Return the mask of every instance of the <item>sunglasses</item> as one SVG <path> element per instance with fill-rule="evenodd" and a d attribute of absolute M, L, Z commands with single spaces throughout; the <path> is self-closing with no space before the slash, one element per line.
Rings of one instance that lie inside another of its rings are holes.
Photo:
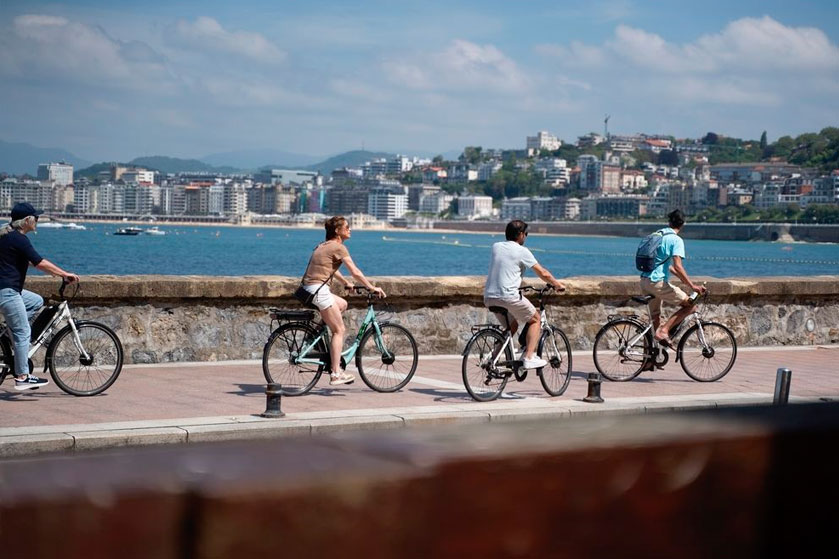
<path fill-rule="evenodd" d="M 529 235 L 528 231 L 524 231 L 525 238 L 526 237 Z"/>

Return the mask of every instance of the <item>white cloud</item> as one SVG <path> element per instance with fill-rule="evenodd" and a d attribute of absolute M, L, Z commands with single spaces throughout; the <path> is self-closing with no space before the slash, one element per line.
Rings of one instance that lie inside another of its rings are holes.
<path fill-rule="evenodd" d="M 5 53 L 0 59 L 0 75 L 45 78 L 54 86 L 69 81 L 121 87 L 150 87 L 153 83 L 158 90 L 166 87 L 166 83 L 171 77 L 165 65 L 164 58 L 146 44 L 136 41 L 126 43 L 113 39 L 100 27 L 87 25 L 56 16 L 30 14 L 16 17 L 12 24 L 11 35 L 0 35 L 0 52 Z"/>
<path fill-rule="evenodd" d="M 654 33 L 626 25 L 617 25 L 613 36 L 600 45 L 589 45 L 573 42 L 568 45 L 544 44 L 536 47 L 536 52 L 557 61 L 563 78 L 574 70 L 576 79 L 592 84 L 593 89 L 614 88 L 629 98 L 651 96 L 672 104 L 685 103 L 704 103 L 771 107 L 782 105 L 792 86 L 788 79 L 779 82 L 779 76 L 795 75 L 798 83 L 819 80 L 832 73 L 835 84 L 839 67 L 839 49 L 820 29 L 805 27 L 788 27 L 765 15 L 761 18 L 743 18 L 730 23 L 718 33 L 703 35 L 693 42 L 673 43 Z"/>
<path fill-rule="evenodd" d="M 174 25 L 169 38 L 178 45 L 203 52 L 218 52 L 231 54 L 266 63 L 280 63 L 286 61 L 287 53 L 279 48 L 259 33 L 244 31 L 229 31 L 223 28 L 221 24 L 213 18 L 202 16 L 193 21 L 180 20 Z"/>
<path fill-rule="evenodd" d="M 395 84 L 412 89 L 443 90 L 463 90 L 478 89 L 509 93 L 521 92 L 529 87 L 531 79 L 519 69 L 515 62 L 493 45 L 480 45 L 461 39 L 455 39 L 444 50 L 428 53 L 422 53 L 412 57 L 389 58 L 383 64 L 384 71 L 390 80 Z"/>

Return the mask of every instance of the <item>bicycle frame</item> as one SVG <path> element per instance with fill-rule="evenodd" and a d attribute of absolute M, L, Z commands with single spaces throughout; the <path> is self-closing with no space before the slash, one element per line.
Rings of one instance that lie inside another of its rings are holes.
<path fill-rule="evenodd" d="M 59 302 L 59 309 L 48 325 L 38 335 L 36 339 L 30 343 L 30 348 L 26 358 L 31 360 L 35 353 L 44 346 L 45 342 L 51 338 L 59 324 L 66 320 L 70 326 L 73 333 L 73 343 L 84 359 L 90 359 L 90 356 L 83 346 L 79 337 L 77 328 L 75 322 L 72 317 L 67 300 Z M 6 326 L 7 337 L 12 340 L 11 332 Z M 8 357 L 13 357 L 14 348 L 14 344 L 10 342 L 10 348 L 13 354 Z M 48 366 L 48 359 L 45 359 L 44 366 L 44 371 L 46 371 Z"/>
<path fill-rule="evenodd" d="M 365 316 L 361 323 L 356 337 L 352 344 L 345 350 L 341 354 L 342 365 L 344 366 L 352 360 L 359 346 L 363 336 L 371 325 L 374 329 L 376 333 L 375 338 L 377 346 L 380 351 L 386 351 L 381 342 L 381 333 L 372 303 L 370 303 Z M 300 351 L 293 363 L 298 364 L 323 365 L 327 366 L 331 363 L 325 363 L 321 358 L 307 357 L 312 350 L 321 340 L 325 341 L 327 348 L 327 357 L 330 357 L 329 348 L 328 328 L 324 323 L 320 329 L 317 336 L 306 346 Z"/>

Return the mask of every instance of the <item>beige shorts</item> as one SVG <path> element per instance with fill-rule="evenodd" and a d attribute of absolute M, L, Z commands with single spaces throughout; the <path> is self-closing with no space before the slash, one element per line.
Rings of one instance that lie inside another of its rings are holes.
<path fill-rule="evenodd" d="M 662 301 L 669 304 L 681 306 L 688 298 L 684 291 L 677 287 L 667 282 L 662 281 L 656 282 L 651 282 L 649 278 L 642 277 L 640 281 L 641 289 L 644 294 L 653 295 L 656 297 L 649 302 L 650 313 L 654 316 L 660 316 Z"/>
<path fill-rule="evenodd" d="M 324 310 L 332 306 L 335 301 L 328 284 L 313 284 L 305 285 L 304 287 L 309 293 L 313 293 L 317 292 L 312 302 L 320 311 Z"/>
<path fill-rule="evenodd" d="M 523 297 L 520 299 L 512 300 L 492 298 L 487 298 L 483 300 L 486 307 L 497 306 L 505 308 L 513 319 L 521 326 L 527 323 L 533 316 L 537 312 L 535 307 L 527 298 Z M 508 326 L 505 321 L 504 316 L 497 313 L 494 313 L 502 326 Z"/>

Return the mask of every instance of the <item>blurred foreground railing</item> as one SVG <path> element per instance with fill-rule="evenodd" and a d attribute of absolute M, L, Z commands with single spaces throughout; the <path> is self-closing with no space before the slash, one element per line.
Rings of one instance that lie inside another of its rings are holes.
<path fill-rule="evenodd" d="M 719 557 L 810 556 L 809 550 L 832 547 L 837 496 L 839 404 L 811 404 L 639 416 L 592 416 L 560 421 L 379 432 L 355 432 L 325 437 L 183 447 L 114 450 L 107 453 L 0 461 L 0 556 L 36 558 L 333 557 Z"/>

